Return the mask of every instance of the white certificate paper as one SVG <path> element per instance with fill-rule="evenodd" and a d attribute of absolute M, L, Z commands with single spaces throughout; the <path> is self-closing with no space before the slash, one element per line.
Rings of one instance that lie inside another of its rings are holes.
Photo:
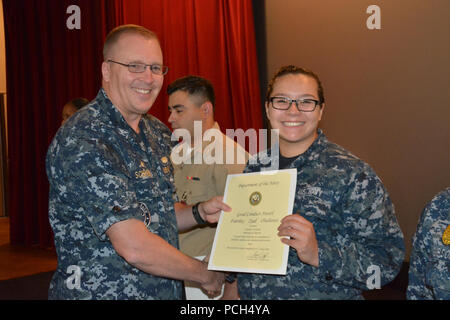
<path fill-rule="evenodd" d="M 232 208 L 232 212 L 222 212 L 218 224 L 208 266 L 209 270 L 286 275 L 289 247 L 281 242 L 281 238 L 277 235 L 279 226 L 282 218 L 292 213 L 296 186 L 297 174 L 297 169 L 287 169 L 285 170 L 265 171 L 253 173 L 228 175 L 225 190 L 224 201 Z"/>

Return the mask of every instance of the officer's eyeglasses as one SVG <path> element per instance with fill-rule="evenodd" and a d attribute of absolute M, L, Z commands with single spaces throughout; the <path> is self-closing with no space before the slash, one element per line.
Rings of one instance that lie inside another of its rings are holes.
<path fill-rule="evenodd" d="M 153 74 L 158 75 L 163 75 L 167 74 L 168 70 L 168 67 L 163 65 L 155 64 L 148 65 L 148 64 L 133 63 L 127 64 L 119 62 L 110 59 L 106 61 L 114 63 L 124 66 L 128 67 L 128 70 L 133 73 L 141 73 L 145 72 L 146 68 L 149 67 L 149 68 Z"/>

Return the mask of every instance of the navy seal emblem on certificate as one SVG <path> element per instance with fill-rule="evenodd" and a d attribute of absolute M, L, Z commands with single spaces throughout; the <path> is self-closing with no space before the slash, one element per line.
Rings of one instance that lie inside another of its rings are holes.
<path fill-rule="evenodd" d="M 256 191 L 250 195 L 250 196 L 249 200 L 250 204 L 254 206 L 259 204 L 261 202 L 262 196 L 260 192 Z"/>

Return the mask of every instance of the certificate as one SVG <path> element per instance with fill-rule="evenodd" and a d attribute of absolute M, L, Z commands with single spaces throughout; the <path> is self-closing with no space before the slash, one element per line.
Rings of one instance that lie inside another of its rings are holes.
<path fill-rule="evenodd" d="M 288 169 L 286 170 L 266 171 L 254 173 L 228 175 L 225 189 L 224 200 L 233 210 L 229 212 L 222 212 L 218 223 L 208 267 L 209 270 L 274 274 L 286 275 L 289 247 L 281 242 L 277 229 L 281 223 L 282 218 L 292 213 L 296 185 L 297 169 Z"/>

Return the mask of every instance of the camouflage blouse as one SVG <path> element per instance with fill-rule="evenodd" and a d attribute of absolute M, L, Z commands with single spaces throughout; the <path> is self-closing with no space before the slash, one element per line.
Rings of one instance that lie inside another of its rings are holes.
<path fill-rule="evenodd" d="M 46 162 L 47 173 L 50 184 L 49 207 L 49 218 L 54 234 L 54 239 L 58 257 L 58 266 L 50 285 L 49 299 L 181 299 L 181 282 L 149 275 L 132 266 L 116 253 L 105 232 L 116 222 L 134 218 L 145 222 L 148 229 L 178 248 L 178 235 L 174 204 L 176 197 L 173 185 L 173 170 L 170 163 L 171 131 L 153 116 L 144 116 L 139 123 L 140 134 L 135 134 L 101 88 L 95 100 L 72 116 L 58 131 L 48 150 Z"/>
<path fill-rule="evenodd" d="M 341 147 L 328 140 L 320 129 L 319 136 L 305 153 L 300 155 L 290 164 L 290 168 L 297 168 L 297 182 L 293 213 L 301 215 L 313 224 L 318 244 L 319 266 L 315 267 L 301 262 L 294 248 L 290 248 L 286 275 L 238 274 L 239 293 L 242 299 L 362 299 L 361 291 L 381 286 L 393 280 L 399 271 L 403 261 L 405 251 L 403 235 L 399 227 L 395 214 L 393 205 L 384 186 L 370 166 Z M 248 164 L 245 172 L 258 172 L 271 164 L 263 164 L 258 160 L 256 164 Z M 257 159 L 267 158 L 263 155 Z"/>

